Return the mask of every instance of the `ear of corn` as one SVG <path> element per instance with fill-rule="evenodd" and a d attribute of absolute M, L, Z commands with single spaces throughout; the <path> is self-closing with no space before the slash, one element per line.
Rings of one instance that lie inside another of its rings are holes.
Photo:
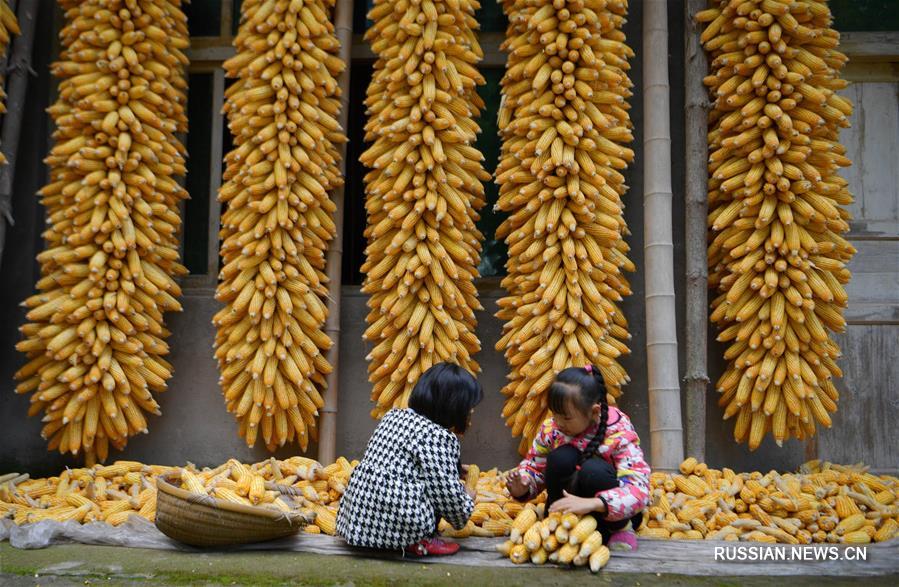
<path fill-rule="evenodd" d="M 394 407 L 404 407 L 418 377 L 435 363 L 452 362 L 476 374 L 480 369 L 472 357 L 480 348 L 474 311 L 482 310 L 473 281 L 477 276 L 482 236 L 475 225 L 485 201 L 482 182 L 490 178 L 481 163 L 483 156 L 472 146 L 479 130 L 475 120 L 484 105 L 475 89 L 485 81 L 474 67 L 483 55 L 475 36 L 474 3 L 425 0 L 414 8 L 387 0 L 376 0 L 369 16 L 373 22 L 365 36 L 377 57 L 367 95 L 368 118 L 365 140 L 373 144 L 359 159 L 370 171 L 365 177 L 368 245 L 366 249 L 364 292 L 370 295 L 365 339 L 376 345 L 368 356 L 374 418 Z"/>
<path fill-rule="evenodd" d="M 627 352 L 627 323 L 617 304 L 631 291 L 623 272 L 634 270 L 624 238 L 629 233 L 622 213 L 626 188 L 622 172 L 633 159 L 633 152 L 625 146 L 632 138 L 627 99 L 631 94 L 627 59 L 633 56 L 621 29 L 627 13 L 627 2 L 620 0 L 595 5 L 506 0 L 502 3 L 509 20 L 504 46 L 508 53 L 498 125 L 504 143 L 495 178 L 500 187 L 497 208 L 510 214 L 496 232 L 509 245 L 507 276 L 501 281 L 508 295 L 500 300 L 497 316 L 505 322 L 503 335 L 495 348 L 504 352 L 511 369 L 508 383 L 502 390 L 506 398 L 504 415 L 513 435 L 521 436 L 520 451 L 526 451 L 540 423 L 548 416 L 547 391 L 555 373 L 567 367 L 594 364 L 604 376 L 611 402 L 617 398 L 628 377 L 616 358 Z"/>
<path fill-rule="evenodd" d="M 541 535 L 542 523 L 535 523 L 524 533 L 523 542 L 530 552 L 533 552 L 541 548 L 542 543 L 542 537 Z"/>
<path fill-rule="evenodd" d="M 520 543 L 525 534 L 533 525 L 537 523 L 537 516 L 535 511 L 531 509 L 525 509 L 517 516 L 512 524 L 510 537 L 514 543 Z"/>
<path fill-rule="evenodd" d="M 569 544 L 575 545 L 582 544 L 593 534 L 597 526 L 596 520 L 592 515 L 588 515 L 581 518 L 574 527 L 570 533 L 569 538 Z"/>
<path fill-rule="evenodd" d="M 839 522 L 835 530 L 838 535 L 841 535 L 859 530 L 865 525 L 866 519 L 865 515 L 862 513 L 858 513 L 847 517 Z"/>
<path fill-rule="evenodd" d="M 471 464 L 468 469 L 466 480 L 466 486 L 468 490 L 473 491 L 477 491 L 477 488 L 480 476 L 480 470 L 477 465 Z"/>
<path fill-rule="evenodd" d="M 842 542 L 848 544 L 865 544 L 870 543 L 872 539 L 870 535 L 866 532 L 861 530 L 849 532 L 842 537 Z"/>
<path fill-rule="evenodd" d="M 580 520 L 580 518 L 577 514 L 569 513 L 563 515 L 561 519 L 561 525 L 564 529 L 569 530 L 573 530 Z"/>
<path fill-rule="evenodd" d="M 603 543 L 602 536 L 599 531 L 592 531 L 586 539 L 582 541 L 578 554 L 581 558 L 589 558 Z"/>
<path fill-rule="evenodd" d="M 660 538 L 665 539 L 670 538 L 671 534 L 669 530 L 663 528 L 653 527 L 648 527 L 643 530 L 639 533 L 642 537 L 653 538 Z"/>
<path fill-rule="evenodd" d="M 687 475 L 691 474 L 698 463 L 696 457 L 688 457 L 679 465 L 679 469 L 682 474 Z"/>
<path fill-rule="evenodd" d="M 569 543 L 565 543 L 559 550 L 559 557 L 558 562 L 562 564 L 572 564 L 573 561 L 579 550 L 577 546 Z"/>
<path fill-rule="evenodd" d="M 324 405 L 322 393 L 331 366 L 323 357 L 332 342 L 322 328 L 327 317 L 325 252 L 336 232 L 329 191 L 342 184 L 337 146 L 346 140 L 336 120 L 340 107 L 340 91 L 335 79 L 345 67 L 336 55 L 339 46 L 330 17 L 333 0 L 311 0 L 304 3 L 252 0 L 241 4 L 242 23 L 234 42 L 237 54 L 224 63 L 228 76 L 237 80 L 227 91 L 225 108 L 236 147 L 226 157 L 227 166 L 218 198 L 228 207 L 221 217 L 222 267 L 216 298 L 226 306 L 213 317 L 217 330 L 215 353 L 221 373 L 221 385 L 227 407 L 240 421 L 239 431 L 250 447 L 260 438 L 270 451 L 295 440 L 305 452 L 310 438 L 317 438 L 317 413 Z"/>
<path fill-rule="evenodd" d="M 892 539 L 897 534 L 897 530 L 899 530 L 899 524 L 895 518 L 890 518 L 884 522 L 882 526 L 878 529 L 873 538 L 874 542 L 884 542 Z"/>
<path fill-rule="evenodd" d="M 176 134 L 186 132 L 184 66 L 189 33 L 180 0 L 151 0 L 112 16 L 102 0 L 62 1 L 66 21 L 60 33 L 61 54 L 50 70 L 60 79 L 58 99 L 48 111 L 55 122 L 54 145 L 46 159 L 51 181 L 40 191 L 49 226 L 43 234 L 46 249 L 36 257 L 42 268 L 36 294 L 25 300 L 27 323 L 20 328 L 24 339 L 16 346 L 29 360 L 17 373 L 19 393 L 32 392 L 31 416 L 44 411 L 42 434 L 50 450 L 83 455 L 88 464 L 107 459 L 110 446 L 121 451 L 130 436 L 147 431 L 146 413 L 160 414 L 152 392 L 163 392 L 173 369 L 164 357 L 168 352 L 163 312 L 180 310 L 180 289 L 175 279 L 187 272 L 178 262 L 179 204 L 187 195 L 176 179 L 185 174 L 184 149 Z M 0 8 L 0 20 L 7 29 L 12 26 L 8 8 Z"/>
<path fill-rule="evenodd" d="M 538 546 L 536 549 L 531 551 L 531 555 L 530 559 L 532 564 L 541 565 L 546 563 L 548 557 L 548 553 L 542 548 Z"/>
<path fill-rule="evenodd" d="M 779 446 L 789 438 L 806 439 L 814 435 L 819 424 L 829 428 L 839 394 L 831 379 L 842 375 L 836 363 L 841 351 L 828 333 L 844 331 L 845 285 L 851 276 L 846 266 L 856 249 L 840 235 L 849 230 L 847 206 L 853 201 L 846 181 L 837 174 L 839 168 L 851 164 L 838 140 L 839 129 L 847 127 L 852 104 L 835 93 L 848 84 L 838 75 L 847 58 L 837 50 L 840 35 L 830 27 L 832 18 L 827 5 L 813 0 L 798 0 L 792 3 L 764 2 L 747 14 L 739 3 L 719 0 L 696 17 L 707 25 L 701 37 L 711 62 L 711 74 L 706 79 L 714 103 L 709 117 L 709 284 L 721 293 L 712 303 L 712 319 L 721 329 L 718 340 L 730 345 L 724 355 L 730 364 L 717 384 L 725 419 L 735 417 L 734 438 L 755 450 L 769 431 Z"/>
<path fill-rule="evenodd" d="M 321 532 L 333 536 L 336 532 L 336 507 L 320 505 L 321 504 L 312 504 L 311 509 L 315 514 L 315 525 L 319 527 Z"/>
<path fill-rule="evenodd" d="M 512 562 L 516 564 L 522 564 L 529 561 L 530 559 L 528 551 L 524 544 L 517 544 L 511 548 L 509 557 Z"/>
<path fill-rule="evenodd" d="M 590 555 L 589 562 L 590 570 L 595 573 L 599 572 L 608 562 L 610 557 L 610 550 L 605 546 L 600 546 Z"/>

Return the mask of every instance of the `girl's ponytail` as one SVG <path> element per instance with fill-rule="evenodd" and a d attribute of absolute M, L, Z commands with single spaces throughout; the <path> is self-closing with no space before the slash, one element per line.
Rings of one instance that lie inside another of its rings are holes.
<path fill-rule="evenodd" d="M 600 422 L 596 433 L 590 441 L 584 451 L 580 454 L 578 464 L 579 466 L 594 455 L 599 446 L 604 442 L 608 419 L 608 410 L 609 408 L 606 394 L 604 378 L 599 370 L 594 365 L 586 365 L 585 370 L 592 375 L 596 382 L 599 389 L 599 401 L 601 408 Z"/>

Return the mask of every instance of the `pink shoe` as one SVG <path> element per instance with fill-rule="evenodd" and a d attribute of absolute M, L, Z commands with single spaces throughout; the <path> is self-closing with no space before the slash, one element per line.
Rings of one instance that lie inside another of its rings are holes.
<path fill-rule="evenodd" d="M 608 548 L 613 551 L 637 551 L 637 535 L 629 528 L 614 533 L 609 537 Z"/>

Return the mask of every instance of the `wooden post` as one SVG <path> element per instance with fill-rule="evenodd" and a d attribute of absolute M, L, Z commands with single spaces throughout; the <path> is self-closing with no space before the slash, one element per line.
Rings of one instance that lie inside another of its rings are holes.
<path fill-rule="evenodd" d="M 331 194 L 336 208 L 334 215 L 336 234 L 327 251 L 326 266 L 330 295 L 327 301 L 328 314 L 324 330 L 334 344 L 325 355 L 332 368 L 326 379 L 327 383 L 323 398 L 324 406 L 320 413 L 320 426 L 318 456 L 319 461 L 325 464 L 333 463 L 336 456 L 339 367 L 340 319 L 342 272 L 342 248 L 344 217 L 345 185 L 342 185 Z M 348 128 L 352 34 L 353 0 L 337 0 L 334 14 L 336 34 L 340 44 L 339 56 L 347 66 L 338 79 L 338 84 L 341 89 L 339 123 L 346 133 Z M 346 142 L 339 146 L 340 161 L 339 165 L 342 177 L 346 178 Z"/>
<path fill-rule="evenodd" d="M 707 6 L 706 0 L 687 0 L 685 7 L 685 132 L 686 142 L 685 157 L 685 222 L 686 282 L 685 296 L 686 346 L 686 454 L 704 462 L 706 443 L 706 397 L 709 380 L 707 373 L 708 291 L 707 239 L 707 216 L 708 212 L 707 183 L 708 146 L 707 142 L 708 108 L 707 91 L 702 81 L 708 70 L 707 59 L 700 41 L 700 27 L 692 17 Z"/>
<path fill-rule="evenodd" d="M 644 5 L 643 30 L 644 167 L 644 228 L 647 359 L 651 446 L 651 463 L 654 469 L 662 471 L 675 471 L 683 457 L 683 435 L 675 312 L 672 215 L 671 152 L 669 101 L 667 10 L 666 0 L 645 0 Z"/>
<path fill-rule="evenodd" d="M 12 41 L 12 51 L 8 61 L 10 74 L 7 81 L 7 111 L 3 121 L 2 144 L 2 151 L 8 163 L 0 168 L 0 263 L 2 263 L 7 225 L 12 225 L 12 194 L 17 152 L 24 114 L 29 74 L 33 73 L 31 67 L 31 61 L 36 19 L 39 2 L 35 0 L 21 0 L 18 5 L 17 17 L 21 33 Z"/>

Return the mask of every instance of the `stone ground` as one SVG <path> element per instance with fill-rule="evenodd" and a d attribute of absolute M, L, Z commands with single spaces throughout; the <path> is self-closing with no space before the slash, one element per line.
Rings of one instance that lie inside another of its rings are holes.
<path fill-rule="evenodd" d="M 86 585 L 250 585 L 259 586 L 288 585 L 382 586 L 403 585 L 446 587 L 459 585 L 507 587 L 534 585 L 545 587 L 592 584 L 597 585 L 625 585 L 638 587 L 671 586 L 677 587 L 734 586 L 759 587 L 788 583 L 793 587 L 827 587 L 864 581 L 867 587 L 899 585 L 899 574 L 861 579 L 825 577 L 699 577 L 648 573 L 642 574 L 602 573 L 594 577 L 582 569 L 569 570 L 549 567 L 493 568 L 435 564 L 427 565 L 354 557 L 288 552 L 183 553 L 168 551 L 81 545 L 62 545 L 39 550 L 19 550 L 0 542 L 0 586 L 48 585 L 53 586 Z"/>

